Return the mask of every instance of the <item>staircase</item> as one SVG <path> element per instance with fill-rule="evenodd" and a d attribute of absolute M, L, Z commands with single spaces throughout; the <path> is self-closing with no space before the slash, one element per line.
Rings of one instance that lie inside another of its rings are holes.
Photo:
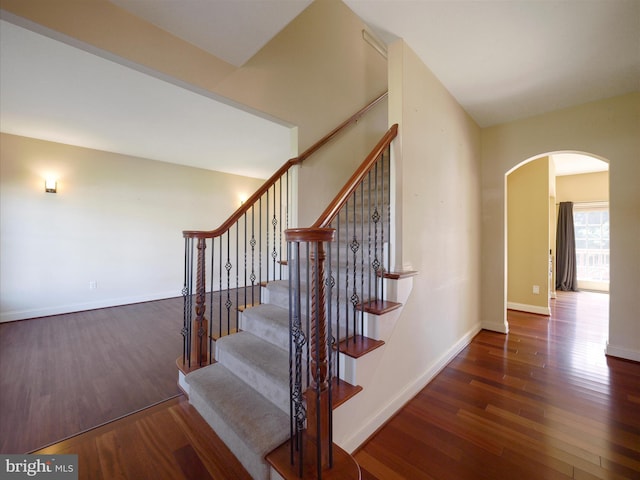
<path fill-rule="evenodd" d="M 398 306 L 385 301 L 384 277 L 388 269 L 389 208 L 389 145 L 398 130 L 395 125 L 383 138 L 316 223 L 309 229 L 287 229 L 288 168 L 283 168 L 233 216 L 223 230 L 208 232 L 185 232 L 185 309 L 183 357 L 179 359 L 180 383 L 191 402 L 255 479 L 302 477 L 307 478 L 331 478 L 339 469 L 341 478 L 360 478 L 357 464 L 332 443 L 332 410 L 361 389 L 345 380 L 354 378 L 348 359 L 362 356 L 385 343 L 365 336 L 369 327 L 366 318 Z M 260 289 L 259 302 L 253 293 L 258 285 Z"/>

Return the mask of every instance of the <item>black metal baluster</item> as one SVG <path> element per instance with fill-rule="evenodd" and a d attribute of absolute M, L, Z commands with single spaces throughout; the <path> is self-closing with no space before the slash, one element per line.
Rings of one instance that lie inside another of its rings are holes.
<path fill-rule="evenodd" d="M 239 257 L 239 219 L 236 223 L 236 255 L 235 270 L 236 274 L 235 293 L 235 318 L 236 322 L 235 329 L 236 333 L 239 329 L 239 272 L 240 268 Z M 227 332 L 231 335 L 231 330 Z"/>
<path fill-rule="evenodd" d="M 265 261 L 266 265 L 266 282 L 269 283 L 269 261 L 268 256 L 270 252 L 269 245 L 269 230 L 268 226 L 269 218 L 269 188 L 266 192 L 266 209 L 265 218 L 266 226 L 265 224 L 266 238 L 266 257 Z"/>
<path fill-rule="evenodd" d="M 258 237 L 258 250 L 259 264 L 258 273 L 259 283 L 261 287 L 262 285 L 262 237 L 262 197 L 260 197 L 259 204 L 259 220 L 258 224 L 259 228 Z"/>
<path fill-rule="evenodd" d="M 218 339 L 222 337 L 222 319 L 223 315 L 222 310 L 223 281 L 222 274 L 223 243 L 221 235 L 218 239 L 219 247 L 219 283 L 218 298 L 219 309 L 218 317 L 219 335 Z"/>
<path fill-rule="evenodd" d="M 230 230 L 226 232 L 227 240 L 227 261 L 225 265 L 225 268 L 227 272 L 226 297 L 225 306 L 227 313 L 227 334 L 231 333 L 230 322 L 230 315 L 231 307 L 232 303 L 230 297 L 230 284 L 231 272 L 232 265 L 230 261 Z"/>
<path fill-rule="evenodd" d="M 376 162 L 375 169 L 375 206 L 372 218 L 374 225 L 374 255 L 373 266 L 376 277 L 375 286 L 375 299 L 382 299 L 379 295 L 378 282 L 382 283 L 383 279 L 382 275 L 379 275 L 380 267 L 380 261 L 378 249 L 378 224 L 380 220 L 379 206 L 380 208 L 379 199 L 378 184 L 379 180 L 378 175 L 378 162 Z M 383 238 L 380 244 L 383 245 Z"/>
<path fill-rule="evenodd" d="M 339 212 L 336 219 L 336 224 L 337 228 L 336 235 L 336 248 L 337 252 L 336 267 L 336 336 L 336 356 L 337 360 L 336 373 L 336 377 L 340 379 L 340 357 L 339 359 L 340 351 L 340 306 L 340 261 L 341 239 L 341 235 L 340 222 L 341 212 Z"/>
<path fill-rule="evenodd" d="M 367 257 L 368 261 L 372 262 L 372 229 L 371 220 L 372 188 L 372 183 L 371 181 L 372 173 L 370 169 L 367 176 L 368 191 L 367 200 L 367 215 L 368 237 L 368 250 Z M 369 266 L 368 285 L 368 291 L 367 296 L 369 304 L 372 300 L 372 269 L 375 276 L 375 270 L 372 263 Z M 375 282 L 377 277 L 374 276 L 373 282 Z"/>
<path fill-rule="evenodd" d="M 279 257 L 280 261 L 279 266 L 279 280 L 282 280 L 282 272 L 283 268 L 282 261 L 283 257 L 282 256 L 282 227 L 283 223 L 282 218 L 283 199 L 282 192 L 282 178 L 280 178 L 279 183 L 279 209 L 280 227 L 278 232 L 279 234 L 279 238 L 278 242 L 279 246 Z"/>
<path fill-rule="evenodd" d="M 247 296 L 247 212 L 245 212 L 243 216 L 244 217 L 243 242 L 242 242 L 244 250 L 243 256 L 244 258 L 244 279 L 243 283 L 244 297 L 244 308 L 246 308 L 248 299 Z"/>
<path fill-rule="evenodd" d="M 333 430 L 333 407 L 331 409 L 333 397 L 333 369 L 334 362 L 333 347 L 332 308 L 332 303 L 333 287 L 335 283 L 332 266 L 332 245 L 328 244 L 326 249 L 327 253 L 328 274 L 326 284 L 328 299 L 327 339 L 328 365 L 328 394 L 329 416 L 328 421 L 329 431 L 329 466 L 333 467 L 333 450 L 332 446 Z"/>
<path fill-rule="evenodd" d="M 210 288 L 209 299 L 209 306 L 208 311 L 210 312 L 209 327 L 208 332 L 209 340 L 209 364 L 213 363 L 214 351 L 213 347 L 214 343 L 213 338 L 214 312 L 213 308 L 214 302 L 214 285 L 215 281 L 214 276 L 214 265 L 215 253 L 214 248 L 215 242 L 215 238 L 211 238 L 211 257 L 210 282 L 209 290 Z"/>
<path fill-rule="evenodd" d="M 252 205 L 251 210 L 251 238 L 250 242 L 251 248 L 251 273 L 250 277 L 252 289 L 251 290 L 252 305 L 255 305 L 255 283 L 256 279 L 255 270 L 255 248 L 256 242 L 254 233 L 255 225 L 255 218 L 254 205 Z"/>
<path fill-rule="evenodd" d="M 364 257 L 364 181 L 360 183 L 360 211 L 360 252 L 361 270 L 360 299 L 359 304 L 363 304 L 366 300 L 365 296 L 364 287 L 365 264 Z M 364 331 L 364 312 L 361 308 L 359 312 L 360 320 L 360 334 L 363 335 Z"/>
<path fill-rule="evenodd" d="M 350 233 L 349 212 L 349 203 L 350 199 L 348 199 L 345 204 L 344 211 L 345 209 L 345 260 L 346 258 L 345 274 L 345 324 L 346 344 L 347 348 L 351 340 L 349 334 L 350 316 L 351 310 L 348 305 L 349 293 L 349 244 Z"/>
<path fill-rule="evenodd" d="M 185 238 L 184 281 L 182 293 L 183 295 L 183 326 L 181 333 L 183 336 L 183 365 L 191 366 L 191 329 L 193 308 L 192 301 L 193 277 L 193 238 Z"/>
<path fill-rule="evenodd" d="M 271 253 L 273 264 L 273 280 L 276 281 L 276 264 L 278 255 L 277 250 L 276 240 L 277 236 L 276 231 L 277 233 L 277 227 L 279 222 L 276 216 L 277 209 L 276 206 L 276 188 L 274 183 L 273 201 L 274 205 L 273 206 L 273 217 L 271 222 L 273 227 L 273 249 Z"/>
<path fill-rule="evenodd" d="M 357 307 L 359 300 L 357 286 L 357 254 L 359 250 L 359 245 L 357 239 L 357 213 L 356 196 L 354 192 L 353 199 L 353 217 L 354 221 L 353 230 L 353 237 L 350 246 L 353 256 L 353 287 L 351 299 L 353 310 L 353 317 L 352 319 L 353 323 L 352 328 L 355 342 L 357 331 Z"/>
<path fill-rule="evenodd" d="M 390 144 L 381 155 L 383 173 L 382 178 L 382 194 L 383 202 L 385 203 L 384 210 L 387 222 L 387 235 L 390 235 L 390 159 Z M 384 298 L 384 274 L 389 271 L 390 265 L 390 237 L 387 241 L 387 252 L 386 265 L 383 265 L 381 281 L 381 298 Z M 383 221 L 382 228 L 382 242 L 383 256 L 384 254 L 385 232 Z M 384 172 L 385 161 L 385 156 L 388 163 L 386 178 Z M 389 184 L 387 189 L 387 193 L 385 196 L 385 180 L 389 179 Z"/>

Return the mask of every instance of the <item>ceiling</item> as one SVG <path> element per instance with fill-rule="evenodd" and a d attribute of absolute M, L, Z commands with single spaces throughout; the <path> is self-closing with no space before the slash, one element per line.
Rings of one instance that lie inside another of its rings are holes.
<path fill-rule="evenodd" d="M 346 4 L 387 44 L 398 38 L 403 38 L 480 126 L 485 127 L 587 102 L 640 90 L 640 0 L 345 0 Z M 147 0 L 110 0 L 115 4 L 237 66 L 241 66 L 309 4 L 310 0 L 177 0 L 160 2 Z M 104 95 L 107 103 L 126 102 L 128 112 L 134 113 L 137 97 L 150 91 L 148 102 L 155 100 L 155 105 L 139 104 L 140 112 L 155 111 L 154 120 L 126 119 L 125 125 L 133 125 L 136 138 L 144 138 L 140 129 L 149 125 L 154 142 L 168 138 L 162 131 L 164 122 L 188 113 L 180 106 L 191 97 L 193 105 L 189 110 L 199 111 L 195 104 L 205 102 L 200 113 L 206 117 L 170 124 L 168 128 L 181 152 L 178 156 L 161 142 L 157 152 L 141 150 L 133 155 L 186 163 L 185 145 L 193 145 L 193 163 L 197 166 L 263 177 L 274 170 L 268 163 L 280 164 L 290 155 L 289 126 L 267 121 L 259 122 L 248 129 L 254 137 L 265 128 L 265 132 L 280 131 L 282 140 L 272 153 L 278 160 L 245 161 L 242 154 L 216 150 L 214 146 L 202 144 L 202 136 L 213 139 L 214 110 L 227 108 L 225 101 L 166 83 L 164 91 L 159 79 L 129 69 L 139 86 L 135 90 L 119 89 L 119 95 L 132 90 L 136 98 Z M 10 29 L 2 22 L 1 117 L 3 132 L 8 123 L 4 100 L 13 95 L 5 79 L 11 47 L 5 45 Z M 242 135 L 235 137 L 237 130 L 224 131 L 222 137 L 236 144 L 269 142 L 261 138 L 254 141 Z M 115 63 L 101 74 L 128 80 L 130 76 Z M 89 110 L 98 111 L 98 105 L 89 105 L 77 114 L 81 124 L 90 117 Z M 90 73 L 69 65 L 60 69 L 74 77 Z M 102 147 L 91 147 L 118 151 L 114 145 L 125 140 L 116 136 Z M 51 46 L 39 45 L 46 50 L 41 55 L 52 58 L 45 48 L 63 49 L 61 45 Z M 79 80 L 71 83 L 79 91 L 87 85 Z M 188 132 L 197 125 L 203 125 L 206 132 Z M 39 78 L 51 78 L 54 65 L 48 61 L 48 76 Z M 167 105 L 157 105 L 157 98 L 167 98 Z M 235 126 L 240 128 L 247 119 L 241 118 Z M 199 153 L 204 151 L 212 153 L 205 159 Z M 43 114 L 42 110 L 32 111 L 26 115 Z M 41 82 L 36 87 L 45 88 L 47 82 Z M 157 158 L 163 150 L 167 159 Z M 256 150 L 266 151 L 261 144 Z"/>
<path fill-rule="evenodd" d="M 258 178 L 267 178 L 293 155 L 291 126 L 275 122 L 238 108 L 219 99 L 185 88 L 7 22 L 0 19 L 0 127 L 2 132 L 99 150 Z"/>
<path fill-rule="evenodd" d="M 550 156 L 554 163 L 555 167 L 555 176 L 561 176 L 585 173 L 590 173 L 608 171 L 608 163 L 593 157 L 575 153 L 558 153 Z"/>

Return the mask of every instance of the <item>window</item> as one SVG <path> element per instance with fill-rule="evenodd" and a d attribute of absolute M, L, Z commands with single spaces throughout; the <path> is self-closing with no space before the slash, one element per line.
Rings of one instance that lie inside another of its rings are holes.
<path fill-rule="evenodd" d="M 576 204 L 574 208 L 574 222 L 576 249 L 577 275 L 579 282 L 609 282 L 609 266 L 610 262 L 609 237 L 609 215 L 608 206 L 586 205 Z"/>

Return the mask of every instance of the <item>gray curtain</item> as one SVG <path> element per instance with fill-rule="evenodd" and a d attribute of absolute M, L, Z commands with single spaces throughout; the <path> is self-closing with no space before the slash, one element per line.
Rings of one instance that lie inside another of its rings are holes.
<path fill-rule="evenodd" d="M 573 218 L 573 202 L 560 202 L 559 209 L 556 239 L 556 290 L 567 291 L 577 291 L 576 253 L 575 246 L 575 238 Z"/>

